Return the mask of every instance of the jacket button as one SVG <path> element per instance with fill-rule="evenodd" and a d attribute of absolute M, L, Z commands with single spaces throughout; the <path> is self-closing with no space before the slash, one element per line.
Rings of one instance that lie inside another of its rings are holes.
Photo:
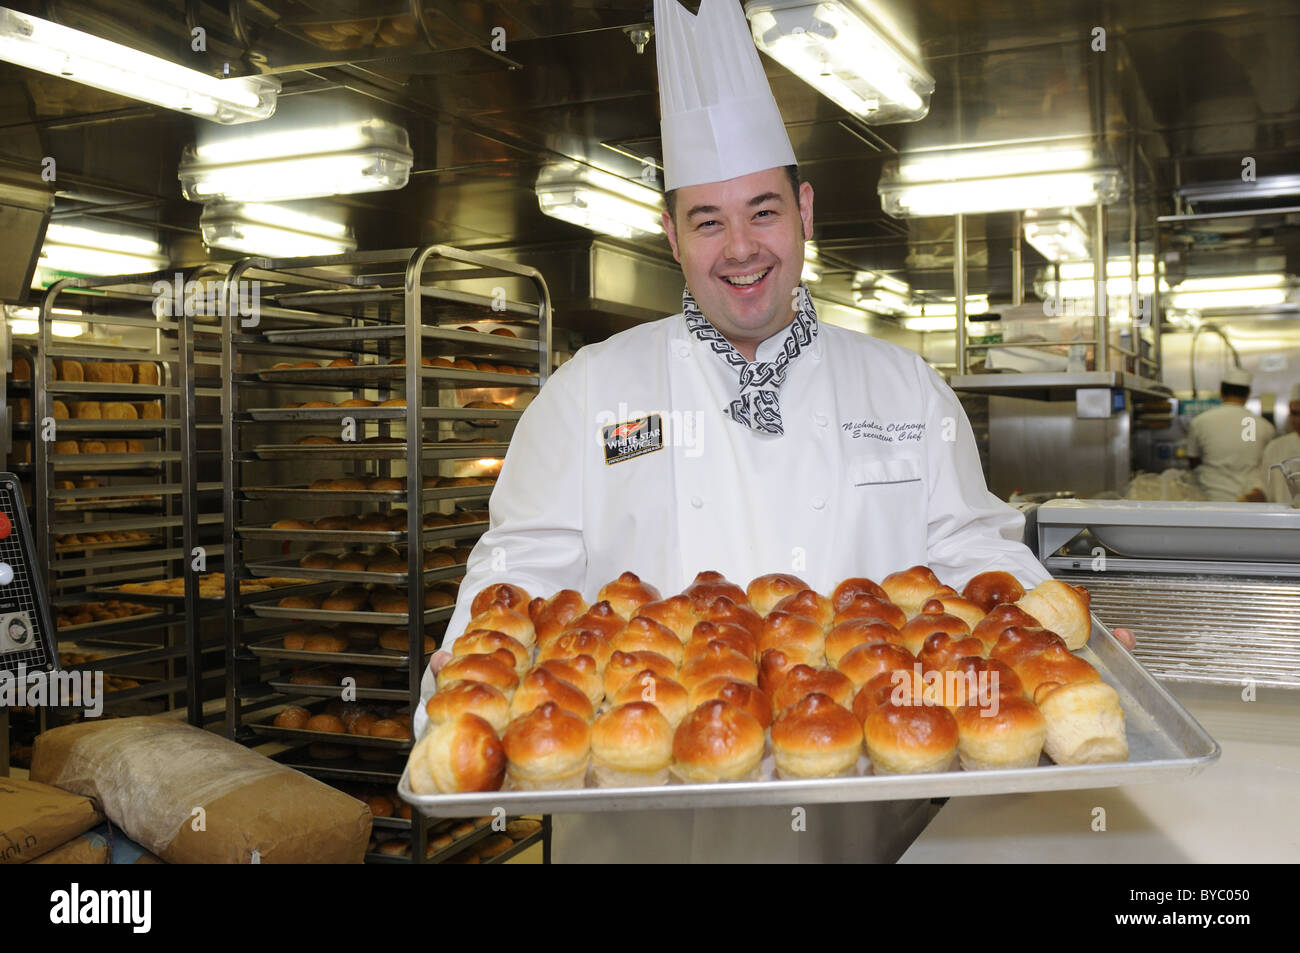
<path fill-rule="evenodd" d="M 818 510 L 824 509 L 826 505 L 825 499 L 821 497 L 815 497 L 811 502 L 813 509 Z"/>
<path fill-rule="evenodd" d="M 697 496 L 693 496 L 690 500 L 691 506 L 697 509 L 702 508 L 703 504 L 703 500 Z"/>
<path fill-rule="evenodd" d="M 690 352 L 689 347 L 685 345 L 678 346 L 677 352 L 679 357 L 683 358 L 687 358 L 690 356 Z"/>
<path fill-rule="evenodd" d="M 824 427 L 828 425 L 828 418 L 824 415 L 820 413 L 815 413 L 813 419 L 817 426 Z"/>

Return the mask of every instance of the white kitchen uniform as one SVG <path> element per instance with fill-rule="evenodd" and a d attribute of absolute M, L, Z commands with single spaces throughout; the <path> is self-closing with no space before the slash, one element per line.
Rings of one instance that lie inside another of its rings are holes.
<path fill-rule="evenodd" d="M 954 393 L 915 352 L 821 322 L 815 340 L 792 362 L 779 396 L 784 436 L 758 434 L 724 415 L 736 391 L 736 373 L 691 334 L 681 313 L 583 348 L 553 376 L 521 417 L 490 502 L 491 528 L 474 547 L 444 648 L 466 628 L 472 597 L 490 583 L 509 581 L 540 597 L 571 587 L 592 602 L 603 585 L 629 569 L 667 595 L 678 593 L 702 570 L 717 570 L 742 587 L 762 573 L 791 572 L 825 594 L 846 576 L 881 577 L 921 563 L 958 590 L 977 573 L 994 568 L 1013 572 L 1028 589 L 1049 576 L 1021 542 L 1023 516 L 987 492 L 969 423 Z M 727 860 L 727 844 L 738 859 L 807 860 L 816 838 L 791 832 L 789 808 L 737 811 L 622 813 L 556 819 L 555 859 L 634 860 L 641 845 L 648 860 Z M 870 840 L 883 845 L 885 830 L 918 832 L 924 805 L 913 801 L 886 805 L 808 805 L 808 830 L 850 852 Z M 608 450 L 609 429 L 649 417 L 636 434 L 659 429 L 659 436 Z M 782 331 L 759 345 L 757 360 L 771 361 L 785 338 Z M 416 714 L 417 738 L 426 724 L 423 700 Z M 426 671 L 423 699 L 434 691 L 433 676 Z"/>
<path fill-rule="evenodd" d="M 1265 489 L 1269 503 L 1293 504 L 1293 497 L 1289 487 L 1280 470 L 1271 468 L 1293 458 L 1300 458 L 1300 434 L 1294 431 L 1278 437 L 1268 443 L 1262 456 L 1257 484 Z"/>
<path fill-rule="evenodd" d="M 1225 403 L 1205 411 L 1192 419 L 1189 429 L 1187 452 L 1190 457 L 1199 457 L 1202 461 L 1196 472 L 1197 480 L 1209 501 L 1235 501 L 1256 486 L 1258 469 L 1265 447 L 1273 438 L 1276 431 L 1272 424 L 1238 404 Z"/>

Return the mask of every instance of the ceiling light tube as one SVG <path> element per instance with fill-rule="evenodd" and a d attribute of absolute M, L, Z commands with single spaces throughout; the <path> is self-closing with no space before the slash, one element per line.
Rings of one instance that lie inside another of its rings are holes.
<path fill-rule="evenodd" d="M 619 238 L 630 239 L 663 233 L 661 221 L 662 196 L 659 191 L 598 169 L 575 162 L 561 162 L 545 167 L 538 176 L 536 188 L 540 210 L 547 215 L 604 234 Z"/>
<path fill-rule="evenodd" d="M 355 251 L 357 244 L 346 225 L 326 218 L 267 203 L 217 203 L 205 207 L 200 219 L 200 227 L 204 242 L 210 247 L 269 257 L 296 257 L 338 254 Z"/>
<path fill-rule="evenodd" d="M 403 189 L 407 183 L 414 158 L 405 129 L 378 119 L 343 127 L 321 127 L 228 138 L 186 149 L 178 172 L 183 194 L 188 200 L 198 202 L 226 201 L 263 202 L 312 198 Z M 305 143 L 320 147 L 304 152 Z"/>
<path fill-rule="evenodd" d="M 274 113 L 280 85 L 276 79 L 261 76 L 220 79 L 99 37 L 9 9 L 0 7 L 0 59 L 167 109 L 188 113 L 223 125 L 264 120 Z"/>
<path fill-rule="evenodd" d="M 904 52 L 868 16 L 840 1 L 813 3 L 802 0 L 762 0 L 745 6 L 756 46 L 848 112 L 871 124 L 919 120 L 927 115 L 935 81 L 915 60 Z"/>
<path fill-rule="evenodd" d="M 1075 209 L 1062 209 L 1050 212 L 1027 210 L 1023 227 L 1025 240 L 1047 260 L 1053 262 L 1075 261 L 1089 258 L 1091 253 L 1088 231 Z"/>
<path fill-rule="evenodd" d="M 79 226 L 52 223 L 48 227 L 40 255 L 34 287 L 45 287 L 64 276 L 96 276 L 151 273 L 166 267 L 168 259 L 156 240 L 135 236 L 103 232 Z"/>

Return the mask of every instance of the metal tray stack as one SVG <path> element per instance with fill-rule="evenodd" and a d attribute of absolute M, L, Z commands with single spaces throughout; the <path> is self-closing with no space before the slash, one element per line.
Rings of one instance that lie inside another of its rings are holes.
<path fill-rule="evenodd" d="M 13 394 L 30 400 L 31 413 L 13 421 L 13 438 L 24 451 L 10 467 L 29 484 L 39 557 L 48 570 L 49 591 L 56 606 L 111 600 L 147 602 L 108 591 L 124 583 L 188 577 L 199 547 L 206 572 L 221 569 L 219 453 L 218 329 L 200 314 L 156 306 L 155 279 L 174 281 L 175 274 L 58 281 L 46 293 L 37 335 L 15 339 L 15 354 L 29 361 L 32 379 L 12 385 Z M 130 668 L 141 686 L 105 697 L 110 707 L 131 702 L 128 713 L 188 707 L 192 722 L 200 720 L 204 646 L 200 646 L 203 619 L 217 620 L 221 604 L 200 604 L 196 585 L 155 612 L 72 626 L 60 632 L 69 650 L 85 645 L 128 649 L 105 655 L 104 669 Z M 79 417 L 78 403 L 132 403 L 138 416 L 130 419 Z M 52 336 L 55 309 L 73 309 L 85 331 L 75 339 Z M 205 266 L 180 275 L 182 281 L 211 282 L 222 274 L 221 266 Z M 219 639 L 209 636 L 206 659 L 216 668 Z M 101 452 L 106 441 L 130 441 L 127 451 Z M 56 400 L 71 412 L 54 420 Z M 158 416 L 143 414 L 141 404 L 157 407 Z"/>
<path fill-rule="evenodd" d="M 550 370 L 550 303 L 545 283 L 535 270 L 446 246 L 291 260 L 247 259 L 233 266 L 225 280 L 229 301 L 255 281 L 260 305 L 255 319 L 224 322 L 225 543 L 236 571 L 228 577 L 228 733 L 252 744 L 270 737 L 292 747 L 275 758 L 329 781 L 397 784 L 410 739 L 389 763 L 366 758 L 319 761 L 310 756 L 310 737 L 273 727 L 265 718 L 269 707 L 332 691 L 333 680 L 353 676 L 348 699 L 416 705 L 427 655 L 445 627 L 470 547 L 487 528 L 486 502 L 516 421 Z M 354 587 L 367 601 L 335 608 L 237 594 L 235 582 L 272 576 L 303 576 L 314 584 L 304 595 Z M 285 636 L 342 635 L 328 653 L 285 642 Z M 425 862 L 427 824 L 409 824 L 412 862 Z M 405 594 L 405 609 L 370 604 L 388 585 Z M 309 554 L 352 557 L 346 567 L 298 564 Z M 389 547 L 406 562 L 398 569 Z"/>

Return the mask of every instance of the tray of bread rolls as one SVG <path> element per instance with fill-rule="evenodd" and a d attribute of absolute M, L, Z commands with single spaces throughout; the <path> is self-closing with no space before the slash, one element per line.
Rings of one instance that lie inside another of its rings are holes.
<path fill-rule="evenodd" d="M 1218 744 L 1090 613 L 1086 590 L 1050 579 L 1026 592 L 1014 575 L 995 570 L 976 575 L 960 594 L 919 565 L 882 579 L 848 578 L 823 595 L 789 574 L 762 575 L 743 589 L 716 573 L 702 572 L 684 592 L 668 598 L 629 572 L 599 589 L 594 606 L 572 589 L 539 599 L 505 582 L 476 593 L 466 634 L 455 640 L 426 707 L 429 723 L 400 781 L 399 792 L 427 816 L 469 816 L 492 810 L 566 812 L 866 801 L 1099 787 L 1192 776 L 1219 756 Z M 450 751 L 476 750 L 474 759 L 452 761 Z"/>
<path fill-rule="evenodd" d="M 402 459 L 406 457 L 406 446 L 404 442 L 365 444 L 341 441 L 337 443 L 310 443 L 257 445 L 251 449 L 260 459 L 357 459 L 361 450 L 365 459 Z M 424 460 L 493 457 L 503 457 L 509 443 L 490 440 L 464 440 L 447 439 L 439 442 L 426 441 L 419 453 Z"/>
<path fill-rule="evenodd" d="M 497 352 L 521 359 L 538 352 L 538 338 L 522 336 L 521 329 L 495 328 L 489 331 L 470 325 L 451 327 L 422 325 L 420 329 L 420 337 L 425 340 L 435 340 L 448 346 L 448 350 L 456 350 L 451 345 L 460 345 L 477 353 Z M 277 343 L 321 344 L 393 339 L 404 340 L 406 332 L 405 324 L 398 325 L 270 330 L 263 333 L 266 340 Z M 531 328 L 522 333 L 535 333 L 535 329 Z"/>
<path fill-rule="evenodd" d="M 359 399 L 345 401 L 326 407 L 304 405 L 295 407 L 253 409 L 247 413 L 252 420 L 260 422 L 319 422 L 337 421 L 346 416 L 361 420 L 406 419 L 408 415 L 405 400 L 400 398 L 401 405 L 386 405 L 382 402 Z M 449 407 L 427 406 L 422 409 L 422 416 L 432 419 L 465 420 L 483 419 L 492 420 L 515 420 L 523 412 L 500 402 L 472 401 L 464 407 Z"/>
<path fill-rule="evenodd" d="M 291 573 L 315 580 L 327 580 L 343 582 L 405 584 L 409 578 L 407 557 L 390 547 L 381 547 L 371 553 L 353 551 L 334 553 L 317 551 L 297 559 L 278 560 L 261 563 L 250 563 L 245 567 L 255 576 L 268 577 L 283 576 Z M 465 564 L 457 564 L 447 551 L 426 549 L 423 556 L 424 571 L 419 576 L 426 583 L 463 576 L 466 569 Z"/>
<path fill-rule="evenodd" d="M 411 721 L 408 713 L 391 710 L 390 706 L 375 706 L 337 700 L 304 706 L 290 705 L 282 709 L 271 722 L 252 723 L 248 726 L 254 734 L 300 744 L 314 742 L 339 743 L 343 741 L 360 747 L 383 748 L 399 752 L 411 746 Z"/>
<path fill-rule="evenodd" d="M 269 679 L 266 684 L 281 694 L 303 696 L 319 696 L 323 687 L 337 694 L 347 687 L 360 701 L 392 701 L 409 703 L 410 694 L 406 674 L 395 670 L 390 671 L 391 679 L 387 680 L 379 672 L 367 667 L 347 667 L 341 664 L 324 666 L 297 671 L 286 677 Z M 345 685 L 344 679 L 351 679 L 353 683 Z"/>
<path fill-rule="evenodd" d="M 405 379 L 406 371 L 403 362 L 399 364 L 361 364 L 326 367 L 318 366 L 275 367 L 257 372 L 256 376 L 264 382 L 315 385 L 371 387 L 380 382 Z M 468 366 L 456 367 L 452 361 L 446 366 L 432 364 L 431 359 L 425 358 L 420 375 L 421 379 L 446 388 L 481 386 L 496 384 L 511 386 L 538 385 L 539 379 L 534 369 L 512 365 L 487 364 L 492 370 L 479 370 L 486 362 L 476 362 L 460 359 L 459 363 Z"/>
<path fill-rule="evenodd" d="M 286 633 L 246 646 L 253 654 L 266 658 L 319 663 L 347 663 L 390 668 L 405 668 L 410 662 L 410 629 L 406 626 L 380 626 L 361 623 L 332 626 L 299 626 Z M 422 657 L 426 658 L 436 650 L 436 641 L 431 634 L 421 635 L 423 643 Z"/>
<path fill-rule="evenodd" d="M 347 502 L 385 501 L 396 502 L 406 501 L 405 479 L 400 478 L 347 477 L 343 478 L 323 478 L 308 485 L 280 486 L 257 486 L 241 487 L 240 492 L 245 498 L 257 500 L 270 499 L 294 499 L 310 501 Z M 421 495 L 424 500 L 438 500 L 487 498 L 491 494 L 495 481 L 490 478 L 459 478 L 425 477 Z M 388 479 L 397 479 L 402 485 L 401 490 L 372 488 L 391 486 Z M 359 484 L 365 488 L 356 489 Z"/>
<path fill-rule="evenodd" d="M 286 596 L 276 604 L 258 603 L 247 606 L 255 615 L 264 618 L 346 623 L 368 623 L 392 625 L 405 624 L 409 621 L 409 599 L 407 590 L 384 584 L 369 587 L 352 584 L 329 592 L 317 592 Z M 455 597 L 446 589 L 435 586 L 425 588 L 423 599 L 425 610 L 421 616 L 426 623 L 442 621 L 450 617 L 454 609 Z"/>

